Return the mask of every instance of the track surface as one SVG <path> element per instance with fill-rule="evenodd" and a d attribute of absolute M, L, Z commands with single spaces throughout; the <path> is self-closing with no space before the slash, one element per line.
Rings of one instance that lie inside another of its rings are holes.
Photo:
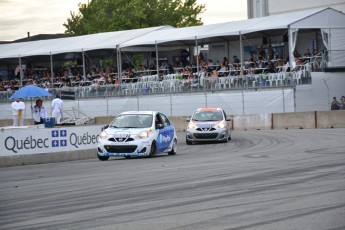
<path fill-rule="evenodd" d="M 325 129 L 321 130 L 294 130 L 250 131 L 232 132 L 233 139 L 230 143 L 205 144 L 186 146 L 184 133 L 179 133 L 178 154 L 174 156 L 163 155 L 153 158 L 139 158 L 135 159 L 113 158 L 103 163 L 97 159 L 4 168 L 0 168 L 0 229 L 136 229 L 140 230 L 167 229 L 247 229 L 292 229 L 315 230 L 345 229 L 345 129 Z"/>

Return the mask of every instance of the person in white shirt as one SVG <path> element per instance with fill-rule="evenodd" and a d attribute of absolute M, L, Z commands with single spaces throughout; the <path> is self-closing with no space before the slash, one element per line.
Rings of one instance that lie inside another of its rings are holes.
<path fill-rule="evenodd" d="M 57 97 L 53 100 L 51 105 L 52 109 L 52 116 L 56 118 L 56 124 L 59 124 L 61 121 L 62 116 L 63 102 L 58 95 L 55 96 Z"/>
<path fill-rule="evenodd" d="M 48 117 L 47 116 L 47 113 L 45 107 L 43 105 L 43 101 L 41 99 L 37 99 L 36 102 L 35 106 L 32 109 L 33 116 L 35 125 L 42 124 L 44 123 L 44 118 Z"/>
<path fill-rule="evenodd" d="M 24 124 L 24 118 L 25 104 L 20 98 L 16 98 L 14 102 L 11 105 L 13 117 L 13 126 L 23 126 Z"/>

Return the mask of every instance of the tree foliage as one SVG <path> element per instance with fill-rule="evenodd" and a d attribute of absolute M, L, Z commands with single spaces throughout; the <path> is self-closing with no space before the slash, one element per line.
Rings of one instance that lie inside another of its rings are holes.
<path fill-rule="evenodd" d="M 203 24 L 198 15 L 205 11 L 205 4 L 197 5 L 195 0 L 90 0 L 88 4 L 79 4 L 79 12 L 77 13 L 71 12 L 71 18 L 67 18 L 67 23 L 62 24 L 66 27 L 65 33 L 75 36 L 81 35 L 92 34 L 102 32 L 117 31 L 167 25 L 178 27 L 185 27 L 199 25 Z"/>

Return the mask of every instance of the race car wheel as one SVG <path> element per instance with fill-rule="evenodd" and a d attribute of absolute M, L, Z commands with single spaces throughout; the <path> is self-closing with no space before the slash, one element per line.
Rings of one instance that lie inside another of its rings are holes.
<path fill-rule="evenodd" d="M 98 159 L 101 161 L 107 161 L 109 158 L 109 156 L 101 156 L 97 154 Z"/>
<path fill-rule="evenodd" d="M 188 145 L 192 145 L 193 142 L 188 140 L 186 136 L 186 144 Z"/>
<path fill-rule="evenodd" d="M 173 144 L 171 151 L 167 154 L 170 155 L 176 155 L 177 151 L 177 141 L 175 138 Z"/>
<path fill-rule="evenodd" d="M 152 142 L 149 154 L 149 157 L 152 157 L 156 155 L 156 143 L 154 142 Z"/>

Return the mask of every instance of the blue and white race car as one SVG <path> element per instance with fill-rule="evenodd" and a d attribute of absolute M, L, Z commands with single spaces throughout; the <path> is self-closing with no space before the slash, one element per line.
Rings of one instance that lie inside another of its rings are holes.
<path fill-rule="evenodd" d="M 97 155 L 99 160 L 103 161 L 108 160 L 110 156 L 119 156 L 128 158 L 132 157 L 147 156 L 151 157 L 157 154 L 163 153 L 167 153 L 170 155 L 175 155 L 177 151 L 177 138 L 174 126 L 172 125 L 167 116 L 160 112 L 152 111 L 130 111 L 119 114 L 106 129 L 101 132 L 98 142 Z"/>

